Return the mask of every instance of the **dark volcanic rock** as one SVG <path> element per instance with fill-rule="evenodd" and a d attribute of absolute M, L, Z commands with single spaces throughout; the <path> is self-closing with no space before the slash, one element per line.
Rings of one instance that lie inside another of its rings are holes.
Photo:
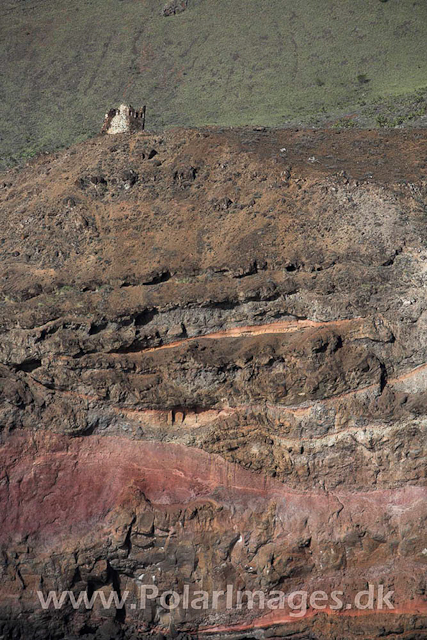
<path fill-rule="evenodd" d="M 252 638 L 286 637 L 322 640 L 390 637 L 419 640 L 425 636 L 426 491 L 426 220 L 425 133 L 216 131 L 212 130 L 100 137 L 53 157 L 43 157 L 0 178 L 9 187 L 2 190 L 0 383 L 1 387 L 0 536 L 1 547 L 0 634 L 5 638 Z M 263 591 L 343 591 L 348 603 L 369 584 L 394 592 L 394 610 L 357 611 L 309 608 L 303 618 L 293 617 L 290 610 L 228 609 L 222 600 L 217 608 L 167 610 L 159 598 L 163 591 L 240 589 Z M 126 607 L 100 605 L 42 609 L 37 592 L 47 595 L 52 590 L 108 597 L 128 595 Z M 139 589 L 156 586 L 160 594 L 143 609 L 136 605 Z"/>
<path fill-rule="evenodd" d="M 166 17 L 181 13 L 187 9 L 188 5 L 188 0 L 170 0 L 164 7 L 162 11 L 162 15 Z"/>

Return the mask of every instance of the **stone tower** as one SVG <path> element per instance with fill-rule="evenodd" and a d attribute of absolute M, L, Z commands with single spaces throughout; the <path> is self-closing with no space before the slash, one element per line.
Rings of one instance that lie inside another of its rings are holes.
<path fill-rule="evenodd" d="M 122 104 L 118 109 L 112 109 L 105 115 L 104 122 L 102 129 L 102 133 L 110 134 L 111 135 L 130 132 L 140 130 L 144 130 L 145 124 L 146 106 L 139 110 L 135 110 L 131 105 Z"/>

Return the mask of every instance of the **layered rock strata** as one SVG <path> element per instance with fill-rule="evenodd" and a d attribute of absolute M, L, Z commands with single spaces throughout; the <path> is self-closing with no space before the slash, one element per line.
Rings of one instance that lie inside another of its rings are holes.
<path fill-rule="evenodd" d="M 425 592 L 426 540 L 426 284 L 427 144 L 424 132 L 257 131 L 209 129 L 99 138 L 1 175 L 1 305 L 1 544 L 0 631 L 4 638 L 134 638 L 158 635 L 209 638 L 286 637 L 322 640 L 388 637 L 417 640 L 427 636 Z M 167 609 L 154 597 L 144 609 L 132 604 L 143 586 L 160 590 L 226 590 L 229 584 L 242 591 L 344 591 L 346 601 L 340 609 L 309 607 L 301 618 L 288 609 L 228 608 L 223 598 L 216 607 Z M 130 593 L 126 607 L 41 609 L 38 593 L 53 591 Z M 357 609 L 345 606 L 371 584 L 393 592 L 393 609 Z"/>

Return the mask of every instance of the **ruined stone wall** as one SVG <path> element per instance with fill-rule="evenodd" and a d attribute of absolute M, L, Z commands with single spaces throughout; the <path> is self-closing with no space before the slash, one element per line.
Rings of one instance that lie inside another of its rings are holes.
<path fill-rule="evenodd" d="M 137 130 L 143 130 L 145 125 L 145 107 L 143 107 L 139 110 L 135 110 L 131 105 L 126 105 L 122 104 L 118 109 L 111 109 L 105 116 L 102 132 L 111 135 L 126 133 Z"/>

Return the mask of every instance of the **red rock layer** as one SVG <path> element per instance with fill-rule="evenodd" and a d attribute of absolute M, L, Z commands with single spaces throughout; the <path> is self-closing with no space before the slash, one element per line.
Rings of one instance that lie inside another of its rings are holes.
<path fill-rule="evenodd" d="M 244 131 L 168 131 L 164 135 L 102 136 L 63 153 L 39 158 L 24 168 L 7 172 L 1 180 L 2 231 L 0 241 L 0 423 L 2 427 L 0 453 L 0 637 L 23 640 L 127 640 L 159 634 L 243 638 L 291 637 L 295 640 L 372 640 L 381 637 L 420 640 L 427 629 L 425 616 L 426 510 L 427 303 L 425 292 L 427 190 L 425 180 L 426 138 L 424 132 Z M 42 610 L 35 592 L 62 591 L 136 595 L 141 586 L 156 585 L 160 591 L 189 589 L 284 591 L 343 590 L 348 603 L 369 584 L 394 592 L 394 610 L 310 609 L 296 621 L 287 609 L 267 613 L 258 605 L 251 609 L 165 609 L 158 596 L 144 611 L 133 607 Z"/>

